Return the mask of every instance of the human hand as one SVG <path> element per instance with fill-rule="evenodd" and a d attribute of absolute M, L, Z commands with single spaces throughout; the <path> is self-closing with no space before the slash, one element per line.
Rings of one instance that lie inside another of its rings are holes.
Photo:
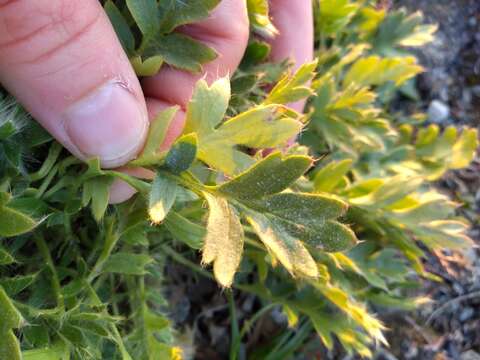
<path fill-rule="evenodd" d="M 109 21 L 98 0 L 0 0 L 0 82 L 48 131 L 74 155 L 82 159 L 99 157 L 103 167 L 109 168 L 121 166 L 135 157 L 142 149 L 151 119 L 160 111 L 172 105 L 179 105 L 180 109 L 168 132 L 165 142 L 159 147 L 166 150 L 180 134 L 184 125 L 185 109 L 197 80 L 204 76 L 208 82 L 234 72 L 240 62 L 248 42 L 249 26 L 245 0 L 223 0 L 206 20 L 183 27 L 179 30 L 213 47 L 219 55 L 217 59 L 205 65 L 202 74 L 193 74 L 165 67 L 156 75 L 139 81 L 132 68 Z M 298 66 L 313 58 L 313 30 L 311 0 L 271 0 L 271 15 L 280 34 L 272 41 L 272 60 L 276 61 L 291 57 Z M 111 202 L 119 202 L 128 198 L 133 192 L 121 184 L 112 189 Z M 300 111 L 304 103 L 298 103 L 293 106 Z"/>

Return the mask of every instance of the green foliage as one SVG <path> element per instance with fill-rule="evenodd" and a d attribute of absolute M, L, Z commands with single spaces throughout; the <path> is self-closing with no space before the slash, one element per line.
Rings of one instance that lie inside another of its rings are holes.
<path fill-rule="evenodd" d="M 213 49 L 188 36 L 174 32 L 176 28 L 202 19 L 208 16 L 209 12 L 218 4 L 220 0 L 199 0 L 189 1 L 167 0 L 158 2 L 157 0 L 109 0 L 103 5 L 125 50 L 129 56 L 138 76 L 150 76 L 158 72 L 164 63 L 168 64 L 177 68 L 194 72 L 201 71 L 202 65 L 216 58 L 217 55 Z"/>
<path fill-rule="evenodd" d="M 322 0 L 321 5 L 315 0 L 318 58 L 292 74 L 288 63 L 268 64 L 269 45 L 252 39 L 239 70 L 232 79 L 222 78 L 209 85 L 200 79 L 188 104 L 185 130 L 169 151 L 158 151 L 178 108 L 165 109 L 153 122 L 143 153 L 127 166 L 147 168 L 152 179 L 139 179 L 122 172 L 101 169 L 97 158 L 84 163 L 68 155 L 10 99 L 0 102 L 0 358 L 33 360 L 100 359 L 182 359 L 163 293 L 170 280 L 163 275 L 166 262 L 176 261 L 217 280 L 221 287 L 251 293 L 267 305 L 260 312 L 279 305 L 287 317 L 291 328 L 251 354 L 253 359 L 290 359 L 316 331 L 324 345 L 331 350 L 337 341 L 349 352 L 369 358 L 376 343 L 385 342 L 382 323 L 370 313 L 370 304 L 411 310 L 428 300 L 424 298 L 408 298 L 404 290 L 421 277 L 433 277 L 421 264 L 425 249 L 469 247 L 465 221 L 455 215 L 456 204 L 432 185 L 448 171 L 468 166 L 478 145 L 476 130 L 423 125 L 419 114 L 393 113 L 390 103 L 422 69 L 414 58 L 406 53 L 405 46 L 416 46 L 430 40 L 434 27 L 422 25 L 421 15 L 396 11 L 388 13 L 365 1 Z M 219 1 L 138 0 L 110 1 L 102 2 L 139 76 L 156 73 L 163 63 L 195 72 L 215 56 L 210 48 L 175 32 L 176 27 L 205 18 Z M 247 1 L 253 31 L 270 37 L 276 33 L 269 20 L 267 1 Z M 139 191 L 131 200 L 119 205 L 108 205 L 110 184 L 121 179 Z M 245 331 L 232 330 L 233 358 L 249 329 L 244 323 Z M 288 103 L 309 98 L 305 117 L 289 108 Z M 301 145 L 286 145 L 301 132 Z M 213 274 L 196 264 L 213 265 Z M 234 302 L 230 302 L 231 317 L 235 318 Z"/>
<path fill-rule="evenodd" d="M 269 5 L 268 0 L 247 0 L 247 4 L 250 24 L 253 30 L 257 33 L 266 37 L 274 37 L 278 32 L 273 24 L 270 19 L 269 12 Z"/>

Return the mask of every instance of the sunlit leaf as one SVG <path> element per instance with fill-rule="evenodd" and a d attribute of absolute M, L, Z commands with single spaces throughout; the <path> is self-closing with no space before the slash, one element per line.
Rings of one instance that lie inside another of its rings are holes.
<path fill-rule="evenodd" d="M 162 56 L 158 55 L 152 56 L 143 60 L 141 56 L 135 56 L 130 59 L 131 64 L 133 67 L 137 76 L 142 77 L 152 76 L 158 73 L 163 64 L 164 60 Z"/>
<path fill-rule="evenodd" d="M 177 192 L 177 184 L 173 181 L 159 173 L 156 176 L 152 184 L 152 188 L 150 192 L 149 199 L 149 215 L 151 220 L 155 223 L 159 223 L 163 221 L 166 217 L 169 212 L 175 201 L 176 196 Z"/>
<path fill-rule="evenodd" d="M 259 213 L 248 213 L 247 219 L 261 240 L 267 248 L 289 272 L 295 276 L 311 277 L 315 277 L 319 274 L 314 260 L 303 243 L 289 234 L 278 220 L 269 218 Z"/>
<path fill-rule="evenodd" d="M 412 57 L 399 57 L 383 58 L 376 56 L 372 56 L 357 60 L 344 77 L 343 86 L 345 87 L 353 83 L 360 85 L 381 85 L 389 81 L 394 82 L 397 86 L 423 71 L 423 69 L 417 62 L 416 58 Z"/>
<path fill-rule="evenodd" d="M 314 182 L 315 190 L 318 192 L 333 192 L 337 185 L 343 181 L 344 176 L 348 173 L 352 166 L 352 159 L 347 159 L 337 162 L 332 162 L 327 165 L 315 174 Z"/>
<path fill-rule="evenodd" d="M 251 27 L 253 27 L 254 31 L 263 36 L 272 38 L 279 33 L 273 24 L 270 19 L 269 8 L 269 4 L 268 0 L 247 0 L 247 5 L 250 23 Z"/>
<path fill-rule="evenodd" d="M 243 251 L 244 234 L 240 221 L 234 210 L 225 199 L 212 196 L 207 193 L 203 193 L 208 202 L 209 210 L 207 229 L 207 233 L 204 242 L 202 261 L 205 264 L 213 263 L 215 277 L 220 284 L 225 287 L 230 287 L 233 281 L 234 276 L 240 263 Z"/>
<path fill-rule="evenodd" d="M 185 133 L 196 132 L 198 139 L 198 157 L 209 165 L 230 175 L 241 172 L 253 164 L 253 158 L 236 149 L 237 145 L 259 148 L 275 147 L 287 141 L 300 131 L 302 124 L 298 121 L 288 117 L 286 113 L 274 105 L 259 106 L 243 113 L 226 121 L 220 127 L 214 128 L 222 121 L 230 96 L 230 87 L 227 77 L 216 81 L 209 87 L 205 81 L 201 80 L 197 83 L 192 100 L 188 106 Z"/>
<path fill-rule="evenodd" d="M 311 96 L 313 94 L 313 90 L 307 84 L 314 78 L 318 61 L 316 60 L 309 63 L 306 63 L 299 68 L 293 75 L 287 75 L 278 82 L 268 95 L 264 102 L 266 104 L 286 104 L 295 102 Z"/>

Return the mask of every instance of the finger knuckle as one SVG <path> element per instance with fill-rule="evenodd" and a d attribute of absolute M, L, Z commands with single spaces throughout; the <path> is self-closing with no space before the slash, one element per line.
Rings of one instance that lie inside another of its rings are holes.
<path fill-rule="evenodd" d="M 100 16 L 101 6 L 85 6 L 85 3 L 93 3 L 89 0 L 84 2 L 73 0 L 6 0 L 0 3 L 0 31 L 4 34 L 0 40 L 0 55 L 2 59 L 14 58 L 17 63 L 28 63 L 40 61 L 54 55 L 90 31 Z"/>

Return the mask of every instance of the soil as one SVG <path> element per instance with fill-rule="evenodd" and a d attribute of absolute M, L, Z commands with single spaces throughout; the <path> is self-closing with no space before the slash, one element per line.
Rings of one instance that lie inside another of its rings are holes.
<path fill-rule="evenodd" d="M 439 100 L 450 106 L 452 116 L 451 121 L 462 124 L 480 126 L 480 1 L 476 0 L 399 0 L 394 3 L 394 7 L 405 7 L 410 11 L 420 11 L 424 14 L 426 22 L 438 24 L 439 28 L 434 42 L 416 52 L 427 71 L 419 77 L 418 83 L 425 109 L 432 100 Z"/>

